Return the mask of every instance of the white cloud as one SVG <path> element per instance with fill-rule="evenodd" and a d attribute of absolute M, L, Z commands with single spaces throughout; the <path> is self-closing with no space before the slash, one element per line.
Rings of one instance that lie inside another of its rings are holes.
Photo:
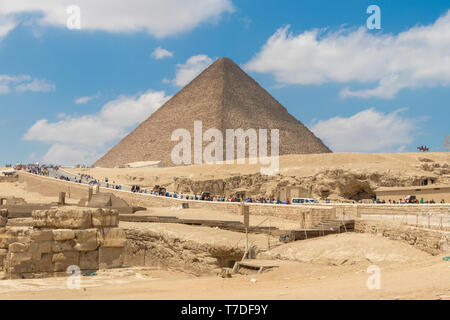
<path fill-rule="evenodd" d="M 12 30 L 16 27 L 17 24 L 15 20 L 11 17 L 5 16 L 1 16 L 0 14 L 0 40 L 4 37 Z"/>
<path fill-rule="evenodd" d="M 42 79 L 33 78 L 29 75 L 10 75 L 0 74 L 0 94 L 5 94 L 10 92 L 14 90 L 18 92 L 24 92 L 28 91 L 37 92 L 48 92 L 56 90 L 56 86 L 48 80 Z"/>
<path fill-rule="evenodd" d="M 157 37 L 163 37 L 187 31 L 192 29 L 201 23 L 219 18 L 224 13 L 231 13 L 233 9 L 231 0 L 153 0 L 149 1 L 135 0 L 120 1 L 116 0 L 35 0 L 17 0 L 13 1 L 2 1 L 0 8 L 0 17 L 7 18 L 24 19 L 23 13 L 40 13 L 36 20 L 38 25 L 47 25 L 65 27 L 70 16 L 67 12 L 67 8 L 72 5 L 78 5 L 81 10 L 81 29 L 88 30 L 95 30 L 111 32 L 127 32 L 144 31 Z"/>
<path fill-rule="evenodd" d="M 173 57 L 173 52 L 171 52 L 163 48 L 159 47 L 158 47 L 153 51 L 152 56 L 152 57 L 158 60 L 165 58 L 172 57 Z"/>
<path fill-rule="evenodd" d="M 210 65 L 213 63 L 213 60 L 206 55 L 196 55 L 191 57 L 187 60 L 185 64 L 178 64 L 175 78 L 173 81 L 174 84 L 181 87 L 186 85 Z"/>
<path fill-rule="evenodd" d="M 55 122 L 50 122 L 46 119 L 42 119 L 36 122 L 27 132 L 23 138 L 28 141 L 34 141 L 51 144 L 49 151 L 42 161 L 47 162 L 66 164 L 91 163 L 98 154 L 104 151 L 107 143 L 125 136 L 131 127 L 136 125 L 148 117 L 170 98 L 164 92 L 147 91 L 146 93 L 130 97 L 122 96 L 115 100 L 109 102 L 96 114 L 85 115 L 80 117 L 74 117 L 66 116 L 62 120 Z M 63 151 L 70 149 L 76 151 L 76 157 L 73 152 L 67 153 Z"/>
<path fill-rule="evenodd" d="M 354 90 L 347 88 L 341 92 L 341 96 L 393 98 L 401 89 L 439 86 L 448 86 L 450 82 L 450 9 L 446 15 L 436 20 L 433 24 L 425 26 L 417 26 L 396 35 L 387 34 L 383 35 L 370 33 L 365 27 L 353 31 L 341 29 L 335 32 L 323 30 L 306 31 L 298 35 L 288 32 L 289 26 L 280 29 L 270 37 L 259 53 L 246 65 L 246 70 L 273 74 L 278 84 L 297 84 L 304 85 L 313 84 L 317 85 L 332 82 L 343 83 L 358 82 L 373 87 L 365 90 Z"/>
<path fill-rule="evenodd" d="M 75 98 L 75 103 L 78 104 L 85 104 L 91 101 L 92 100 L 96 99 L 100 97 L 100 93 L 95 94 L 97 95 L 90 96 L 86 96 L 80 97 L 76 99 Z"/>
<path fill-rule="evenodd" d="M 42 159 L 43 163 L 54 164 L 76 165 L 79 164 L 90 164 L 96 161 L 100 156 L 95 150 L 83 148 L 74 147 L 70 145 L 60 144 L 53 144 Z"/>
<path fill-rule="evenodd" d="M 376 111 L 373 107 L 347 118 L 338 116 L 327 120 L 322 120 L 310 126 L 312 131 L 320 138 L 335 152 L 391 152 L 405 149 L 405 146 L 411 143 L 415 137 L 415 132 L 417 128 L 415 119 L 407 118 L 399 114 L 407 110 L 405 109 L 400 109 L 388 114 Z"/>
<path fill-rule="evenodd" d="M 34 79 L 30 82 L 24 83 L 19 84 L 15 89 L 19 92 L 24 92 L 28 91 L 35 92 L 48 92 L 55 91 L 56 87 L 55 85 L 47 80 L 43 79 Z"/>

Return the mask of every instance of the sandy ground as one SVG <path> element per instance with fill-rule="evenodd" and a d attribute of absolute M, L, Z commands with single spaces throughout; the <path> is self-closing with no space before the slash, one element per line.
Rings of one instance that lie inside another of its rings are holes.
<path fill-rule="evenodd" d="M 181 224 L 159 223 L 151 223 L 127 222 L 121 221 L 119 227 L 127 229 L 132 229 L 146 231 L 151 231 L 165 234 L 168 238 L 179 239 L 186 241 L 192 241 L 202 245 L 205 244 L 213 246 L 222 246 L 230 248 L 237 247 L 245 248 L 246 237 L 244 233 L 206 227 L 185 225 Z M 249 242 L 250 246 L 255 245 L 259 248 L 268 249 L 269 243 L 270 243 L 272 247 L 280 244 L 279 239 L 263 234 L 249 234 Z"/>
<path fill-rule="evenodd" d="M 140 211 L 135 213 L 135 215 L 165 216 L 176 217 L 180 219 L 193 219 L 216 220 L 244 222 L 243 216 L 225 212 L 215 211 L 207 209 L 195 209 L 191 208 L 187 209 L 181 209 L 178 207 L 169 208 L 165 207 L 163 208 L 156 208 L 152 207 L 147 209 L 147 211 Z M 301 229 L 301 224 L 291 220 L 276 217 L 251 215 L 249 222 L 251 226 L 256 226 L 273 227 L 284 230 Z"/>
<path fill-rule="evenodd" d="M 280 174 L 288 176 L 310 176 L 327 169 L 331 170 L 338 169 L 351 170 L 361 172 L 385 172 L 389 170 L 392 174 L 412 175 L 425 172 L 418 170 L 419 158 L 427 158 L 439 162 L 450 162 L 450 153 L 439 152 L 441 153 L 409 153 L 387 154 L 341 153 L 297 155 L 288 155 L 280 156 Z M 172 177 L 185 177 L 197 180 L 220 179 L 240 175 L 259 173 L 261 164 L 252 165 L 248 164 L 239 165 L 213 164 L 211 165 L 197 165 L 161 168 L 117 168 L 111 169 L 105 168 L 83 169 L 65 169 L 73 173 L 86 173 L 98 179 L 108 178 L 118 183 L 127 184 L 134 182 L 142 184 L 153 183 L 167 184 L 172 182 Z"/>
<path fill-rule="evenodd" d="M 128 268 L 100 271 L 93 277 L 81 277 L 81 289 L 67 289 L 68 278 L 57 278 L 26 280 L 0 280 L 0 299 L 167 299 L 249 299 L 253 300 L 266 299 L 446 299 L 450 299 L 450 262 L 443 261 L 441 256 L 431 256 L 411 247 L 406 248 L 399 242 L 377 240 L 368 238 L 364 240 L 361 235 L 347 234 L 337 247 L 342 252 L 346 252 L 347 257 L 352 257 L 355 251 L 355 257 L 361 257 L 359 247 L 369 246 L 363 254 L 378 253 L 381 249 L 383 254 L 389 256 L 394 249 L 394 259 L 356 261 L 340 265 L 317 263 L 303 263 L 295 261 L 279 261 L 280 267 L 262 274 L 235 275 L 230 279 L 224 279 L 215 276 L 197 277 L 183 273 L 149 268 Z M 325 237 L 312 241 L 298 242 L 299 251 L 314 244 L 319 251 L 338 240 L 331 237 Z M 374 275 L 367 272 L 369 266 L 377 265 L 380 271 L 380 289 L 367 289 L 368 278 Z M 355 248 L 355 241 L 361 241 L 360 245 Z"/>
<path fill-rule="evenodd" d="M 32 192 L 26 191 L 26 187 L 25 184 L 17 182 L 15 183 L 10 183 L 4 182 L 6 183 L 0 183 L 0 196 L 5 197 L 11 197 L 22 198 L 28 203 L 41 203 L 48 204 L 52 202 L 58 202 L 58 196 L 54 197 L 49 197 L 43 196 L 38 193 L 34 193 Z M 70 199 L 66 199 L 66 202 L 70 204 L 78 204 L 79 200 Z"/>
<path fill-rule="evenodd" d="M 404 242 L 396 241 L 392 241 L 380 235 L 353 233 L 346 233 L 342 234 L 330 235 L 325 237 L 309 239 L 286 244 L 273 249 L 263 255 L 274 259 L 278 259 L 312 263 L 319 263 L 336 265 L 353 264 L 364 262 L 377 263 L 385 262 L 396 263 L 407 263 L 425 261 L 431 257 L 428 253 L 418 250 Z"/>

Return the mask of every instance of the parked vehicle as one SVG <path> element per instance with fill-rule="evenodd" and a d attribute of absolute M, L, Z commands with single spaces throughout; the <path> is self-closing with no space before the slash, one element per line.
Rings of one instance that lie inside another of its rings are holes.
<path fill-rule="evenodd" d="M 405 202 L 408 203 L 416 203 L 418 202 L 416 196 L 414 195 L 409 195 L 405 197 Z"/>
<path fill-rule="evenodd" d="M 316 199 L 310 198 L 292 198 L 291 204 L 317 204 L 319 203 Z"/>

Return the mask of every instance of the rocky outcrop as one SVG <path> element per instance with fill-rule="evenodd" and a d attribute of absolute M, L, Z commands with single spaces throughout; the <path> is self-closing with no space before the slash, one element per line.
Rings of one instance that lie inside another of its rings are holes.
<path fill-rule="evenodd" d="M 147 230 L 126 229 L 127 244 L 125 254 L 125 265 L 160 267 L 158 268 L 177 270 L 198 275 L 217 272 L 221 267 L 233 267 L 235 261 L 241 260 L 244 254 L 245 250 L 242 246 L 234 246 L 231 244 L 207 244 L 168 235 L 157 231 Z"/>
<path fill-rule="evenodd" d="M 297 186 L 307 190 L 311 190 L 311 195 L 318 198 L 336 200 L 350 200 L 373 199 L 375 195 L 375 189 L 379 187 L 421 186 L 425 181 L 432 181 L 436 183 L 446 183 L 450 178 L 447 171 L 448 165 L 434 163 L 432 173 L 420 175 L 404 176 L 397 174 L 393 174 L 388 170 L 382 173 L 378 172 L 368 172 L 362 173 L 339 169 L 321 171 L 314 175 L 306 177 L 286 176 L 279 175 L 271 176 L 266 176 L 259 173 L 240 176 L 235 176 L 223 179 L 197 180 L 186 178 L 173 178 L 173 182 L 166 189 L 182 193 L 199 194 L 206 191 L 218 196 L 232 197 L 238 192 L 245 192 L 246 196 L 257 198 L 264 197 L 276 198 L 279 189 L 286 186 Z M 429 163 L 424 163 L 420 166 L 427 166 Z"/>

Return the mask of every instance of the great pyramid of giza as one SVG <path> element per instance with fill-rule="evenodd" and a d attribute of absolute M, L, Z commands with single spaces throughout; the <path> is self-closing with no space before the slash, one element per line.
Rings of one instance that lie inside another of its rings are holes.
<path fill-rule="evenodd" d="M 299 121 L 289 114 L 287 110 L 253 79 L 231 60 L 227 58 L 221 58 L 216 61 L 156 111 L 93 165 L 99 167 L 117 167 L 128 163 L 140 161 L 161 161 L 167 166 L 173 166 L 171 155 L 172 150 L 179 142 L 171 142 L 172 131 L 181 128 L 189 130 L 193 141 L 194 121 L 203 121 L 203 132 L 210 128 L 216 128 L 222 131 L 225 136 L 225 129 L 279 129 L 279 154 L 330 153 L 330 149 L 306 127 Z"/>

